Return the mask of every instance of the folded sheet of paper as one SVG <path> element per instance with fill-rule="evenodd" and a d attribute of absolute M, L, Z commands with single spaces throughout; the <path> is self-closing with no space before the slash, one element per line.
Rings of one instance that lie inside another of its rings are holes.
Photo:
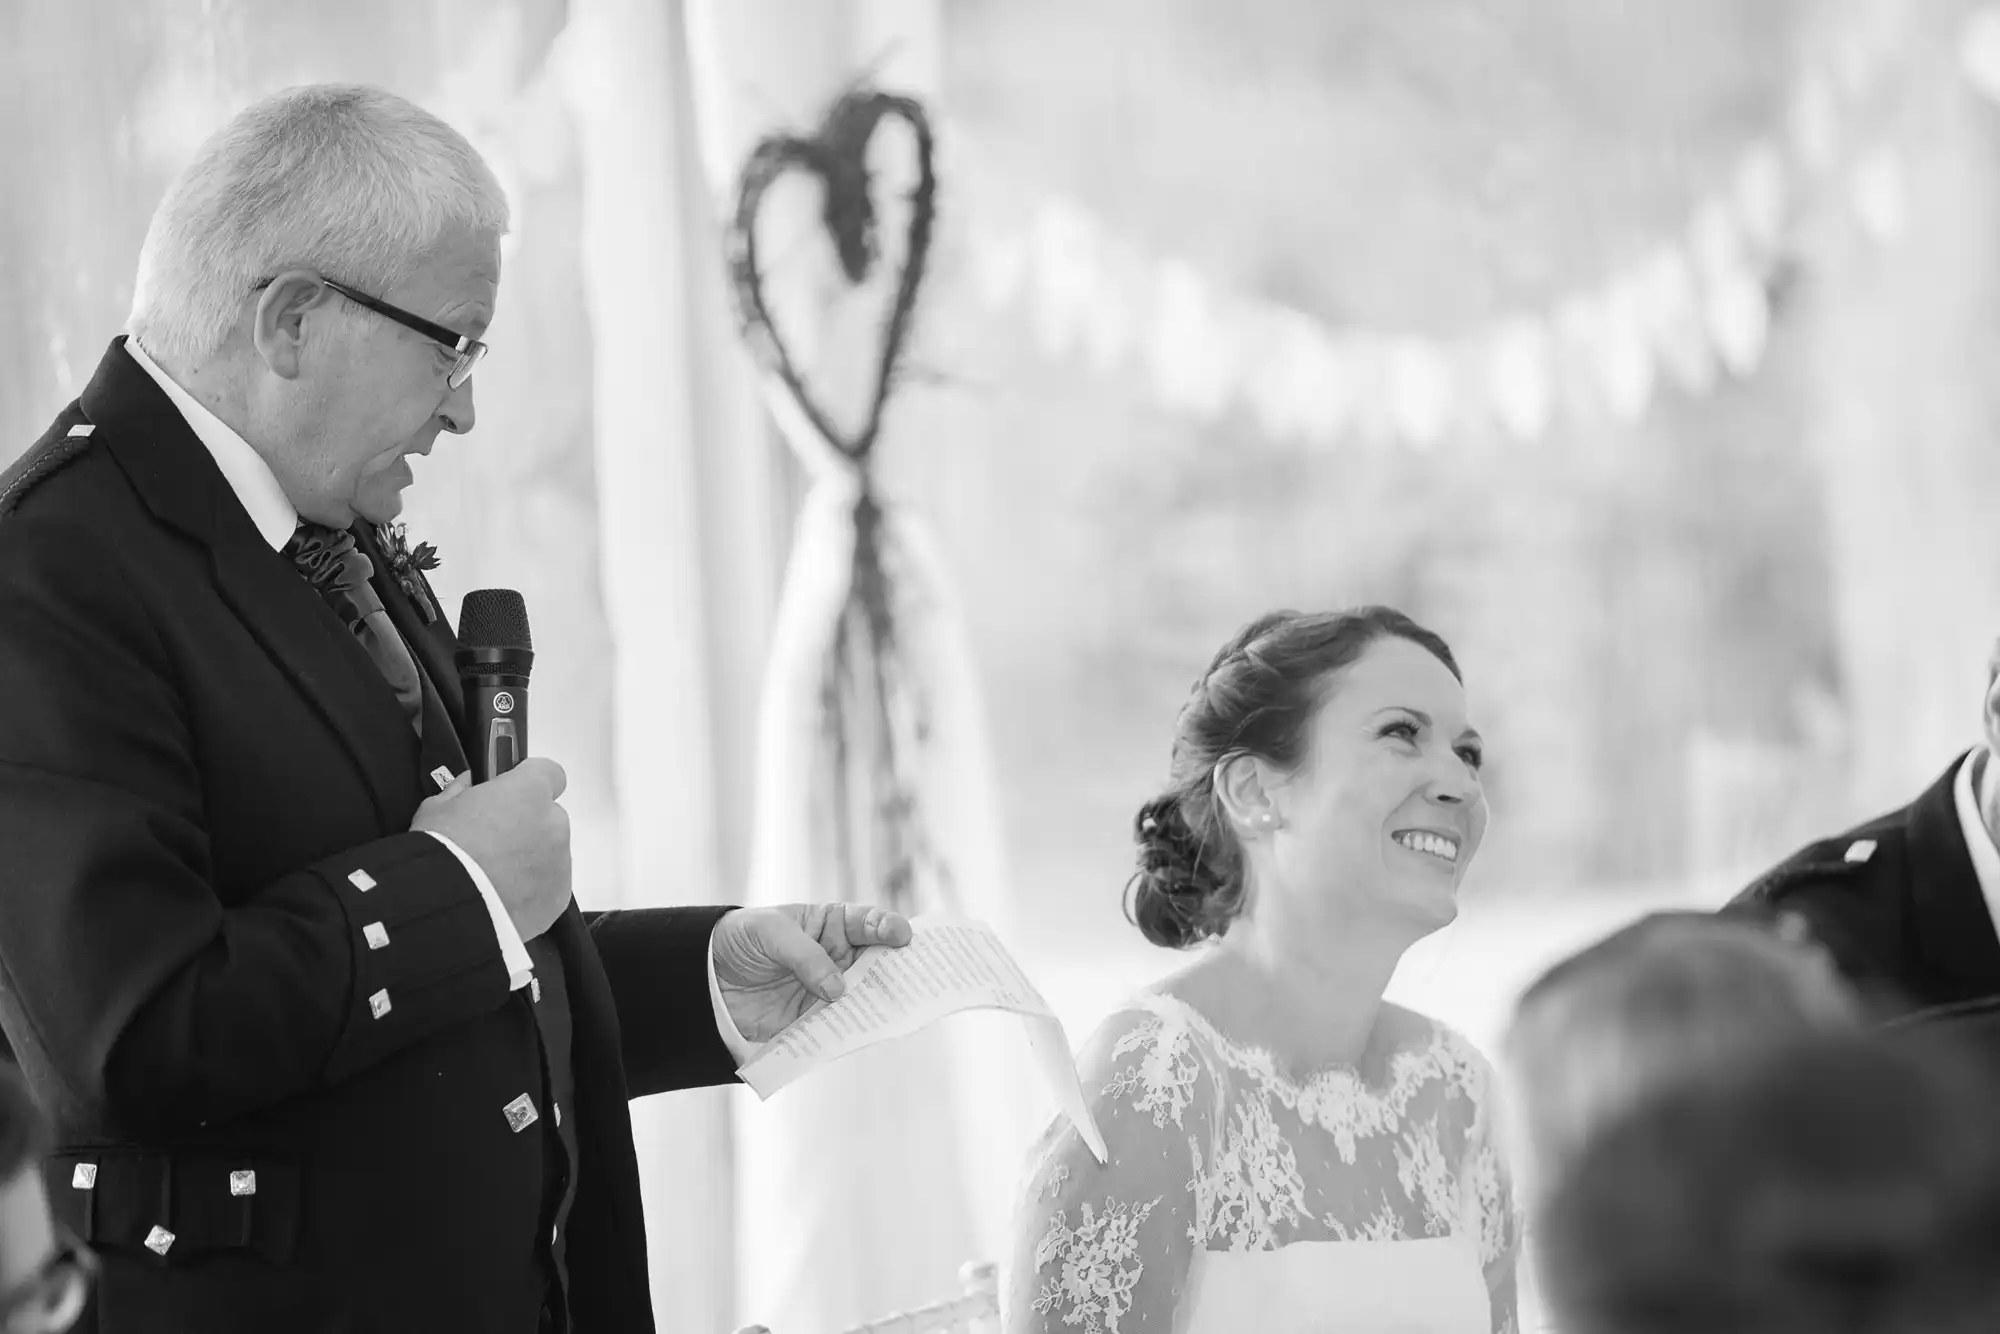
<path fill-rule="evenodd" d="M 975 1008 L 999 1009 L 1020 1015 L 1038 1065 L 1062 1107 L 1101 1164 L 1107 1158 L 1105 1143 L 1084 1097 L 1069 1045 L 1059 1020 L 991 928 L 975 920 L 934 913 L 912 919 L 912 942 L 901 948 L 869 947 L 845 972 L 847 990 L 836 1002 L 817 1002 L 775 1038 L 757 1050 L 738 1073 L 764 1099 L 819 1066 L 882 1041 L 912 1033 L 949 1015 Z"/>

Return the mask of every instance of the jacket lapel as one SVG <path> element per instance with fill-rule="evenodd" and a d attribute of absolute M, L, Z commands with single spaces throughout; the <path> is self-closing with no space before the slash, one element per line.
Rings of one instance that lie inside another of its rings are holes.
<path fill-rule="evenodd" d="M 2000 937 L 1970 857 L 1958 816 L 1954 788 L 1962 757 L 1908 809 L 1907 860 L 1916 944 L 1936 988 L 1934 1004 L 2000 991 Z"/>
<path fill-rule="evenodd" d="M 155 382 L 125 353 L 123 337 L 115 340 L 80 399 L 100 445 L 106 446 L 157 519 L 208 548 L 218 591 L 266 651 L 322 715 L 339 738 L 367 786 L 385 830 L 402 827 L 415 803 L 415 736 L 390 687 L 363 648 L 282 555 L 269 549 L 207 450 Z"/>

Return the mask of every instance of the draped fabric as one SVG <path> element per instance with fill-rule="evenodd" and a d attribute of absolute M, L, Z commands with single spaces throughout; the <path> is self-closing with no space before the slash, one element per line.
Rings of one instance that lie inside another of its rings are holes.
<path fill-rule="evenodd" d="M 759 595 L 774 537 L 757 519 L 769 501 L 769 477 L 755 469 L 764 442 L 753 380 L 739 372 L 694 145 L 680 0 L 569 0 L 567 24 L 550 62 L 576 133 L 582 204 L 578 241 L 588 331 L 561 324 L 568 337 L 590 344 L 590 459 L 599 524 L 598 551 L 590 553 L 610 637 L 600 667 L 611 697 L 609 738 L 618 817 L 612 828 L 578 829 L 574 842 L 580 887 L 591 857 L 618 895 L 590 905 L 632 907 L 741 902 L 749 779 L 736 771 L 735 753 L 749 748 L 748 703 L 736 701 L 734 680 L 754 668 L 771 603 Z M 714 1088 L 636 1100 L 632 1107 L 657 1325 L 663 1332 L 735 1328 L 729 1106 L 742 1090 Z M 696 1017 L 634 1015 L 623 1023 L 696 1021 Z M 573 643 L 536 672 L 580 651 Z M 538 728 L 565 702 L 554 696 Z M 548 377 L 524 377 L 543 393 Z"/>
<path fill-rule="evenodd" d="M 756 808 L 750 887 L 754 904 L 822 898 L 882 902 L 891 876 L 877 819 L 885 798 L 913 806 L 919 846 L 898 880 L 906 910 L 967 912 L 1005 931 L 1004 880 L 980 699 L 951 585 L 919 517 L 893 504 L 877 503 L 874 518 L 894 650 L 890 658 L 846 657 L 857 631 L 851 597 L 863 486 L 856 469 L 818 437 L 784 391 L 773 386 L 768 401 L 813 481 L 801 513 L 766 672 L 758 733 Z M 818 1328 L 857 1321 L 949 1294 L 959 1264 L 996 1255 L 1003 1235 L 1008 1172 L 993 1168 L 1022 1130 L 1020 1038 L 1006 1028 L 965 1018 L 851 1057 L 757 1105 L 743 1100 L 738 1113 L 739 1267 L 743 1313 L 774 1328 Z M 885 750 L 868 743 L 878 717 L 895 743 Z"/>

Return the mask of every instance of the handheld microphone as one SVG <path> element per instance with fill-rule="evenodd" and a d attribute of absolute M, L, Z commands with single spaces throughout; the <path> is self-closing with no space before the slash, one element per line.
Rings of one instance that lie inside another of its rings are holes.
<path fill-rule="evenodd" d="M 517 766 L 528 753 L 527 685 L 534 657 L 524 600 L 517 590 L 483 589 L 467 592 L 462 603 L 455 663 L 463 689 L 467 735 L 462 738 L 474 783 L 482 783 Z"/>

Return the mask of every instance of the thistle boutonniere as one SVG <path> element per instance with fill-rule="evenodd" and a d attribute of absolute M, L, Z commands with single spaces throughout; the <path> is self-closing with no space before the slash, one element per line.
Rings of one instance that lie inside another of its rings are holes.
<path fill-rule="evenodd" d="M 390 565 L 390 574 L 404 593 L 418 609 L 426 624 L 434 624 L 438 618 L 438 611 L 421 576 L 423 572 L 436 569 L 440 562 L 435 548 L 427 543 L 421 543 L 412 551 L 408 545 L 405 523 L 396 522 L 377 525 L 377 537 Z"/>

